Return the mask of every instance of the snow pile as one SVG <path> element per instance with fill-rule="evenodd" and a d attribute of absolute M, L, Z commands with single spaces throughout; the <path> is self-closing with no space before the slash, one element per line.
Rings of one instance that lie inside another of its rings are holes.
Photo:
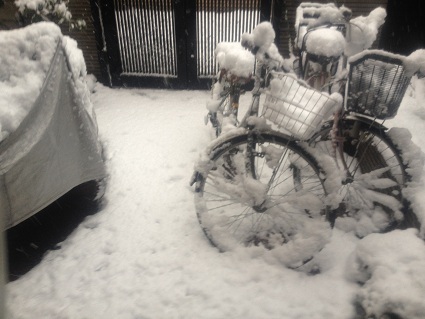
<path fill-rule="evenodd" d="M 87 74 L 84 58 L 81 50 L 77 48 L 77 41 L 62 35 L 58 26 L 53 23 L 41 22 L 17 30 L 0 32 L 0 84 L 0 141 L 6 138 L 11 132 L 15 131 L 27 114 L 40 93 L 54 54 L 61 40 L 71 70 L 70 79 L 73 84 L 72 86 L 75 91 L 76 103 L 85 107 L 90 114 L 94 116 L 90 95 L 85 78 Z"/>
<path fill-rule="evenodd" d="M 403 196 L 411 202 L 411 206 L 419 220 L 421 225 L 420 236 L 425 239 L 425 203 L 422 202 L 422 197 L 418 197 L 417 195 L 424 186 L 422 178 L 425 161 L 425 154 L 421 149 L 421 148 L 412 142 L 412 134 L 407 128 L 393 127 L 388 131 L 388 135 L 399 149 L 401 150 L 402 157 L 406 166 L 406 171 L 412 179 L 407 183 L 407 187 L 403 191 Z"/>
<path fill-rule="evenodd" d="M 75 103 L 85 108 L 89 115 L 94 119 L 95 119 L 95 113 L 93 107 L 91 100 L 91 93 L 89 85 L 94 86 L 93 82 L 96 83 L 96 78 L 92 75 L 87 75 L 87 70 L 83 52 L 79 49 L 76 41 L 68 36 L 64 36 L 62 43 L 64 50 L 70 69 L 71 82 L 73 83 L 72 88 L 74 91 Z M 96 121 L 94 120 L 95 125 Z"/>
<path fill-rule="evenodd" d="M 417 237 L 417 231 L 413 229 L 402 231 L 398 230 L 385 234 L 371 234 L 360 241 L 347 263 L 347 278 L 358 283 L 361 287 L 358 292 L 358 301 L 368 316 L 374 315 L 378 318 L 383 315 L 392 313 L 398 315 L 402 318 L 417 319 L 423 318 L 425 311 L 425 269 L 425 246 L 423 240 Z"/>
<path fill-rule="evenodd" d="M 280 54 L 277 47 L 274 42 L 275 36 L 275 32 L 271 23 L 266 21 L 257 25 L 251 33 L 244 33 L 241 39 L 241 43 L 244 47 L 249 48 L 252 52 L 256 54 L 256 58 L 261 61 L 267 64 L 269 68 L 275 69 L 280 67 L 284 63 L 284 59 Z"/>
<path fill-rule="evenodd" d="M 255 53 L 262 54 L 266 53 L 269 48 L 274 41 L 275 37 L 275 32 L 270 22 L 262 22 L 255 27 L 252 33 L 244 33 L 241 40 L 242 44 L 246 47 L 252 49 Z"/>
<path fill-rule="evenodd" d="M 273 42 L 275 38 L 275 32 L 270 22 L 262 22 L 256 26 L 251 33 L 244 33 L 240 43 L 228 42 L 222 42 L 217 44 L 215 51 L 215 55 L 220 70 L 217 76 L 217 82 L 214 83 L 212 90 L 212 97 L 207 101 L 206 106 L 209 112 L 216 113 L 223 104 L 226 90 L 228 83 L 236 82 L 244 84 L 250 79 L 253 73 L 256 59 L 262 63 L 266 64 L 269 69 L 278 69 L 282 67 L 290 69 L 284 65 L 285 61 L 279 52 L 277 47 Z"/>
<path fill-rule="evenodd" d="M 51 23 L 39 23 L 26 28 L 10 31 L 4 31 L 0 32 L 0 140 L 1 141 L 17 128 L 32 106 L 41 89 L 59 40 L 61 36 L 61 32 L 58 26 Z"/>
<path fill-rule="evenodd" d="M 375 9 L 366 17 L 361 16 L 351 19 L 347 28 L 347 40 L 345 40 L 342 34 L 336 35 L 338 31 L 334 28 L 328 28 L 327 25 L 334 24 L 342 24 L 346 23 L 348 18 L 351 14 L 350 10 L 344 6 L 338 8 L 333 4 L 326 4 L 304 3 L 297 7 L 295 27 L 297 34 L 296 44 L 298 48 L 302 48 L 303 40 L 307 40 L 306 47 L 308 52 L 320 55 L 329 56 L 337 56 L 345 52 L 345 55 L 351 56 L 364 50 L 370 48 L 376 39 L 379 29 L 385 21 L 386 13 L 385 9 L 380 7 Z M 312 28 L 318 28 L 309 32 Z"/>
<path fill-rule="evenodd" d="M 306 38 L 306 50 L 310 53 L 323 56 L 330 57 L 337 57 L 341 56 L 344 52 L 346 41 L 342 33 L 334 29 L 324 28 L 326 29 L 320 29 L 310 32 Z"/>
<path fill-rule="evenodd" d="M 351 56 L 364 50 L 370 48 L 375 41 L 380 27 L 384 24 L 386 16 L 386 10 L 380 7 L 370 12 L 368 16 L 360 16 L 350 20 L 350 32 L 345 51 L 346 56 Z"/>
<path fill-rule="evenodd" d="M 307 26 L 307 28 L 312 28 L 323 25 L 330 24 L 343 23 L 345 20 L 344 15 L 351 14 L 351 10 L 342 5 L 341 8 L 337 8 L 333 3 L 319 4 L 321 3 L 310 3 L 306 2 L 300 4 L 297 9 L 296 14 L 295 29 L 297 30 L 302 26 Z"/>
<path fill-rule="evenodd" d="M 425 49 L 420 49 L 411 53 L 405 60 L 404 65 L 408 74 L 413 75 L 417 73 L 422 77 L 424 77 L 425 75 Z"/>
<path fill-rule="evenodd" d="M 229 77 L 233 77 L 248 78 L 252 75 L 255 61 L 255 59 L 252 53 L 244 49 L 239 42 L 221 42 L 223 43 L 218 43 L 215 52 L 216 59 L 219 65 L 220 70 L 224 70 Z"/>
<path fill-rule="evenodd" d="M 298 7 L 296 13 L 295 29 L 297 33 L 296 45 L 300 48 L 302 47 L 302 43 L 304 36 L 309 29 L 329 24 L 336 23 L 345 23 L 344 14 L 351 12 L 343 6 L 339 9 L 332 3 L 323 4 L 315 3 L 301 3 Z"/>

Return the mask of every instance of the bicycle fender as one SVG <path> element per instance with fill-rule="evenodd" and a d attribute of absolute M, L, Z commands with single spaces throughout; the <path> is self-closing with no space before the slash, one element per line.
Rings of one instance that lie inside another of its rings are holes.
<path fill-rule="evenodd" d="M 365 124 L 370 127 L 373 127 L 377 129 L 386 131 L 389 129 L 388 128 L 378 122 L 377 122 L 370 118 L 363 116 L 355 114 L 351 114 L 346 116 L 345 115 L 345 120 L 348 121 L 358 121 Z"/>

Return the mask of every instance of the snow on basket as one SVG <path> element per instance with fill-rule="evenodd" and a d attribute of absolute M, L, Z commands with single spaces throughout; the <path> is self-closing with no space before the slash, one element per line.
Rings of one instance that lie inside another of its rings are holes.
<path fill-rule="evenodd" d="M 280 127 L 288 131 L 295 137 L 299 139 L 308 139 L 315 131 L 319 129 L 324 120 L 328 119 L 342 104 L 342 96 L 338 93 L 334 93 L 330 95 L 324 92 L 317 91 L 309 87 L 292 76 L 287 74 L 275 74 L 275 77 L 271 80 L 270 89 L 266 94 L 262 117 L 266 118 Z"/>

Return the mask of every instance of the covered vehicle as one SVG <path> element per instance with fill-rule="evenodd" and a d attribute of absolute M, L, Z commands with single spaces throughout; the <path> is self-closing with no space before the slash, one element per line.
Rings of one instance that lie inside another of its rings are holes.
<path fill-rule="evenodd" d="M 32 216 L 75 187 L 89 181 L 100 181 L 106 178 L 106 170 L 102 155 L 102 148 L 98 136 L 96 119 L 90 99 L 90 93 L 86 81 L 86 68 L 83 56 L 75 41 L 61 34 L 60 30 L 54 23 L 41 22 L 21 29 L 0 32 L 0 215 L 5 229 L 9 228 Z"/>

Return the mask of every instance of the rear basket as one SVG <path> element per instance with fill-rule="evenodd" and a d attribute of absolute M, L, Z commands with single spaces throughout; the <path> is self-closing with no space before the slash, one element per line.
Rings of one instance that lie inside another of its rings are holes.
<path fill-rule="evenodd" d="M 402 59 L 388 54 L 381 54 L 375 50 L 369 53 L 363 54 L 357 59 L 349 61 L 349 75 L 347 84 L 346 109 L 349 111 L 380 119 L 384 119 L 393 118 L 397 113 L 399 107 L 410 81 L 411 77 L 406 75 Z"/>
<path fill-rule="evenodd" d="M 283 129 L 287 130 L 290 134 L 299 139 L 307 139 L 320 128 L 323 121 L 329 118 L 335 109 L 341 102 L 332 98 L 328 94 L 314 90 L 293 77 L 288 75 L 280 74 L 278 78 L 273 79 L 271 85 L 271 90 L 267 93 L 262 113 L 262 117 L 266 118 Z"/>

